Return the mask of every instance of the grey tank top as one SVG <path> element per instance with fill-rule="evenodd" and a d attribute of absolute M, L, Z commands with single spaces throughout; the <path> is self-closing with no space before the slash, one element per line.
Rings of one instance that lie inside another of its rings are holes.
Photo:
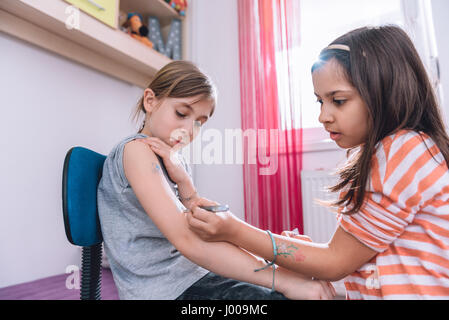
<path fill-rule="evenodd" d="M 175 299 L 194 283 L 209 272 L 188 260 L 170 243 L 153 222 L 140 204 L 125 175 L 123 165 L 123 153 L 126 143 L 139 138 L 148 137 L 143 134 L 135 134 L 126 138 L 116 145 L 107 157 L 104 164 L 102 177 L 100 181 L 97 194 L 98 198 L 98 208 L 101 227 L 104 240 L 104 247 L 118 292 L 120 299 L 134 299 L 171 300 Z M 169 178 L 165 170 L 163 171 L 172 190 L 177 197 L 177 187 Z M 186 207 L 177 199 L 176 204 L 181 211 Z M 190 167 L 184 162 L 186 169 L 190 173 Z"/>

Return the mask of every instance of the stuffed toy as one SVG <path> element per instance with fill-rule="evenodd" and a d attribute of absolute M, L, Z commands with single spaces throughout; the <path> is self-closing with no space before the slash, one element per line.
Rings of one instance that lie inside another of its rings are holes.
<path fill-rule="evenodd" d="M 181 16 L 185 16 L 185 14 L 187 7 L 187 0 L 166 0 L 167 3 L 178 12 Z"/>
<path fill-rule="evenodd" d="M 151 48 L 153 48 L 153 44 L 147 37 L 148 33 L 148 29 L 147 27 L 143 25 L 142 20 L 143 20 L 141 15 L 137 13 L 129 13 L 127 17 L 127 20 L 123 26 L 128 29 L 127 30 L 128 34 L 129 34 L 134 38 L 138 40 L 147 46 Z"/>

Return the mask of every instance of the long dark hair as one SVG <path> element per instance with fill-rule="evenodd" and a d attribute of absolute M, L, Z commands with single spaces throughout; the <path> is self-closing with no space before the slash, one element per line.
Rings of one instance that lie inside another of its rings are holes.
<path fill-rule="evenodd" d="M 425 68 L 414 45 L 406 33 L 400 27 L 388 25 L 374 28 L 366 27 L 354 30 L 333 41 L 330 45 L 343 45 L 349 47 L 350 51 L 344 50 L 340 47 L 323 50 L 318 61 L 312 66 L 312 73 L 334 58 L 344 70 L 346 78 L 357 90 L 368 107 L 368 134 L 366 142 L 361 145 L 347 151 L 348 162 L 336 171 L 340 178 L 338 184 L 327 189 L 332 192 L 337 192 L 346 187 L 348 191 L 341 199 L 335 202 L 318 201 L 319 203 L 332 207 L 353 204 L 352 208 L 343 214 L 351 215 L 358 212 L 362 207 L 366 192 L 366 188 L 371 169 L 371 161 L 376 149 L 377 144 L 386 137 L 404 129 L 419 132 L 421 131 L 430 136 L 439 148 L 447 164 L 449 164 L 449 140 L 434 91 Z"/>

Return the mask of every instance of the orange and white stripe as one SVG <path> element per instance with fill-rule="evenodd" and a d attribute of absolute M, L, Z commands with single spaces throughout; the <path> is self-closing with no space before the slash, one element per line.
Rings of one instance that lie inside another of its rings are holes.
<path fill-rule="evenodd" d="M 445 160 L 439 149 L 432 139 L 424 133 L 407 130 L 403 130 L 395 134 L 387 137 L 378 144 L 372 163 L 370 178 L 368 182 L 365 202 L 360 211 L 352 216 L 342 214 L 345 208 L 340 208 L 338 218 L 340 226 L 367 246 L 379 253 L 369 262 L 345 279 L 348 299 L 449 299 L 449 170 Z M 341 191 L 340 200 L 345 194 Z"/>

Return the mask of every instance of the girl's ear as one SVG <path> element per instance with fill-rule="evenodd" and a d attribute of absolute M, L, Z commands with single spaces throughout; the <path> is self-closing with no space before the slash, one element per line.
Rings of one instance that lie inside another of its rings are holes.
<path fill-rule="evenodd" d="M 144 108 L 147 114 L 151 114 L 152 111 L 154 111 L 158 102 L 158 100 L 156 97 L 155 93 L 151 89 L 147 88 L 144 92 L 144 96 L 143 103 Z"/>

